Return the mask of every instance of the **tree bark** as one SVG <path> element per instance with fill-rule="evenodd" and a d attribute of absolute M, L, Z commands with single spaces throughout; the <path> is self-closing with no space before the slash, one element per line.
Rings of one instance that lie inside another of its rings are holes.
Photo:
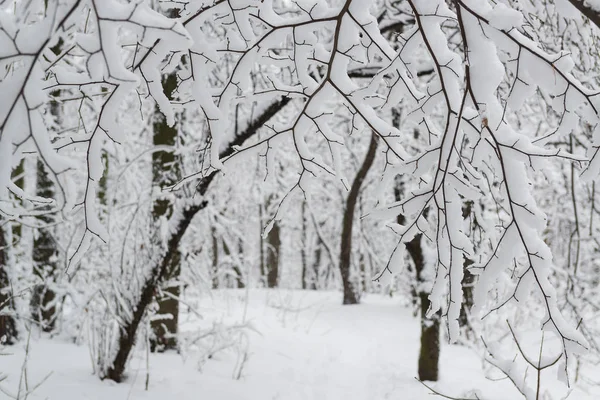
<path fill-rule="evenodd" d="M 158 304 L 157 317 L 151 321 L 153 336 L 150 340 L 151 351 L 163 351 L 177 348 L 177 341 L 179 304 L 178 299 L 180 292 L 178 281 L 181 270 L 180 264 L 181 256 L 176 248 L 176 253 L 172 257 L 163 280 L 164 284 L 156 293 L 156 300 Z M 158 146 L 170 146 L 174 151 L 158 151 L 153 153 L 153 185 L 160 189 L 175 184 L 179 178 L 179 161 L 174 152 L 177 140 L 178 131 L 176 126 L 170 127 L 167 123 L 166 118 L 156 106 L 155 113 L 155 120 L 153 124 L 153 145 Z M 152 215 L 154 224 L 158 225 L 163 217 L 169 218 L 173 211 L 173 206 L 168 199 L 159 199 L 154 202 Z M 175 73 L 171 73 L 163 79 L 163 89 L 169 100 L 173 100 L 173 93 L 177 87 L 177 77 Z"/>
<path fill-rule="evenodd" d="M 229 246 L 223 238 L 222 242 L 224 255 L 228 257 L 228 261 L 231 266 L 231 269 L 234 275 L 235 275 L 233 285 L 230 286 L 239 288 L 243 288 L 245 287 L 243 274 L 239 266 L 233 258 Z M 238 244 L 238 254 L 241 255 L 242 251 L 241 241 Z"/>
<path fill-rule="evenodd" d="M 12 298 L 12 293 L 8 271 L 8 249 L 6 237 L 3 228 L 0 226 L 0 343 L 8 345 L 13 344 L 18 337 L 16 325 L 16 321 L 14 315 L 14 304 Z"/>
<path fill-rule="evenodd" d="M 302 201 L 301 216 L 302 221 L 301 232 L 301 254 L 302 274 L 301 278 L 302 280 L 301 285 L 302 289 L 307 289 L 313 277 L 309 277 L 308 256 L 307 257 L 308 251 L 308 239 L 307 241 L 308 233 L 308 227 L 306 221 L 306 201 Z"/>
<path fill-rule="evenodd" d="M 317 290 L 318 286 L 326 287 L 326 285 L 319 285 L 319 273 L 321 268 L 322 248 L 318 245 L 317 245 L 314 252 L 314 260 L 312 264 L 312 272 L 313 276 L 307 288 L 311 290 Z"/>
<path fill-rule="evenodd" d="M 105 377 L 120 383 L 123 379 L 127 361 L 135 343 L 135 337 L 140 323 L 147 309 L 150 304 L 158 286 L 166 279 L 173 258 L 177 252 L 180 241 L 195 215 L 207 206 L 207 202 L 203 201 L 199 203 L 187 206 L 177 218 L 177 223 L 168 240 L 164 255 L 158 259 L 151 269 L 149 276 L 144 284 L 130 320 L 120 329 L 117 341 L 117 350 L 111 366 L 107 369 Z M 266 108 L 260 116 L 250 122 L 242 132 L 238 134 L 225 150 L 220 153 L 220 159 L 234 154 L 236 146 L 241 146 L 246 140 L 254 135 L 257 131 L 261 127 L 289 103 L 290 99 L 287 97 L 283 97 Z M 218 173 L 214 172 L 200 180 L 196 188 L 199 196 L 204 196 Z"/>
<path fill-rule="evenodd" d="M 351 265 L 352 243 L 352 237 L 354 216 L 356 205 L 362 184 L 369 170 L 373 164 L 375 158 L 377 146 L 377 135 L 372 131 L 369 147 L 364 160 L 352 184 L 346 203 L 343 220 L 342 232 L 340 250 L 340 264 L 339 266 L 343 284 L 343 304 L 358 304 L 360 301 L 360 284 L 355 277 L 352 276 Z"/>
<path fill-rule="evenodd" d="M 441 312 L 439 311 L 434 314 L 432 318 L 428 318 L 427 314 L 429 307 L 428 293 L 418 289 L 418 297 L 420 305 L 420 325 L 421 329 L 420 348 L 418 363 L 418 372 L 419 380 L 424 381 L 438 381 L 438 372 L 440 349 L 440 340 L 439 342 Z M 422 238 L 422 234 L 418 234 L 411 241 L 406 243 L 406 249 L 413 261 L 415 267 L 416 281 L 416 287 L 420 288 L 424 282 L 423 273 L 425 265 L 421 244 Z"/>
<path fill-rule="evenodd" d="M 59 250 L 54 235 L 51 229 L 46 227 L 38 229 L 34 238 L 32 257 L 34 274 L 40 279 L 41 283 L 34 286 L 30 306 L 32 320 L 38 323 L 41 329 L 46 332 L 51 332 L 54 328 L 58 310 L 58 298 L 56 292 L 51 288 L 57 279 Z M 37 160 L 37 171 L 36 194 L 41 197 L 54 198 L 55 193 L 53 181 L 48 178 L 43 160 Z M 55 120 L 56 125 L 53 125 L 53 130 L 61 122 L 60 104 L 56 99 L 60 94 L 60 89 L 51 93 L 52 98 L 49 110 L 50 114 Z M 62 38 L 50 49 L 56 57 L 61 53 L 64 42 Z M 41 215 L 37 218 L 44 224 L 52 223 L 52 217 L 48 215 Z"/>
<path fill-rule="evenodd" d="M 418 293 L 420 304 L 421 330 L 420 349 L 418 363 L 418 372 L 419 380 L 424 381 L 438 381 L 438 371 L 440 348 L 439 335 L 440 337 L 440 324 L 441 314 L 439 310 L 430 320 L 427 316 L 429 305 L 428 293 L 421 290 Z M 417 287 L 421 287 L 424 280 L 422 274 L 424 270 L 425 264 L 421 245 L 422 235 L 418 234 L 410 242 L 406 243 L 407 251 L 414 262 L 417 282 Z"/>
<path fill-rule="evenodd" d="M 212 289 L 219 289 L 219 243 L 215 227 L 211 227 L 212 236 L 211 234 L 212 242 L 212 264 L 211 275 Z"/>
<path fill-rule="evenodd" d="M 57 309 L 56 301 L 58 300 L 56 294 L 52 288 L 52 284 L 55 280 L 58 269 L 58 252 L 54 237 L 49 228 L 42 228 L 37 230 L 33 246 L 33 272 L 40 279 L 42 283 L 34 286 L 30 306 L 33 320 L 37 322 L 43 331 L 50 332 L 54 329 Z M 52 181 L 46 175 L 44 165 L 42 161 L 38 160 L 37 167 L 37 195 L 41 197 L 53 198 L 54 194 L 53 185 Z M 46 223 L 50 223 L 52 219 L 45 215 L 43 215 L 37 218 Z"/>
<path fill-rule="evenodd" d="M 266 242 L 266 264 L 267 274 L 266 279 L 268 288 L 274 288 L 278 286 L 279 280 L 280 249 L 281 248 L 280 231 L 280 227 L 276 221 L 267 235 Z"/>
<path fill-rule="evenodd" d="M 406 243 L 406 249 L 413 262 L 415 274 L 416 282 L 412 291 L 412 296 L 419 300 L 421 337 L 418 364 L 418 376 L 420 381 L 438 381 L 440 347 L 440 329 L 441 311 L 436 312 L 431 319 L 427 317 L 430 302 L 428 298 L 428 293 L 421 289 L 425 280 L 423 274 L 425 267 L 425 262 L 422 249 L 422 234 L 417 234 L 412 240 Z M 402 180 L 398 178 L 394 189 L 396 200 L 401 200 L 404 190 Z M 406 223 L 404 215 L 399 214 L 397 218 L 397 222 L 402 225 Z"/>
<path fill-rule="evenodd" d="M 427 319 L 427 313 L 429 306 L 428 294 L 424 292 L 419 292 L 421 315 L 421 333 L 420 348 L 418 364 L 418 372 L 419 380 L 424 381 L 438 381 L 438 372 L 440 349 L 440 344 L 439 340 L 440 334 L 440 312 L 436 313 L 431 319 Z"/>

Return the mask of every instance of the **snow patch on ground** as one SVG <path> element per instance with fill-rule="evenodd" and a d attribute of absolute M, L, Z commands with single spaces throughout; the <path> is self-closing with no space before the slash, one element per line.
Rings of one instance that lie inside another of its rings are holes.
<path fill-rule="evenodd" d="M 217 326 L 248 324 L 253 328 L 244 330 L 244 345 L 230 347 L 205 358 L 206 350 L 212 346 L 208 338 L 181 355 L 174 352 L 149 355 L 149 384 L 146 392 L 147 361 L 143 348 L 138 351 L 129 364 L 127 381 L 119 384 L 109 381 L 100 381 L 92 372 L 88 346 L 72 344 L 64 339 L 49 339 L 43 336 L 31 339 L 27 372 L 30 388 L 51 372 L 47 380 L 29 396 L 29 400 L 198 400 L 344 400 L 435 399 L 424 386 L 416 381 L 419 344 L 419 320 L 396 298 L 368 295 L 359 306 L 342 306 L 340 293 L 276 290 L 219 290 L 198 298 L 194 302 L 200 315 L 181 312 L 182 334 L 189 339 L 196 333 Z M 440 382 L 431 385 L 451 396 L 467 396 L 475 387 L 481 392 L 480 398 L 491 400 L 519 399 L 519 395 L 507 380 L 493 382 L 486 379 L 482 371 L 480 358 L 471 350 L 442 343 Z M 8 354 L 0 356 L 0 375 L 7 375 L 0 385 L 5 390 L 16 393 L 25 354 L 25 342 L 5 349 Z M 599 397 L 578 392 L 569 398 L 584 400 Z M 247 356 L 240 374 L 239 367 L 243 354 Z M 6 394 L 0 393 L 0 399 L 8 398 Z"/>

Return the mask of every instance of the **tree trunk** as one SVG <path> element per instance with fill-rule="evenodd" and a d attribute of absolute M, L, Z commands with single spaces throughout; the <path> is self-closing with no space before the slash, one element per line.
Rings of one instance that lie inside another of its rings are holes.
<path fill-rule="evenodd" d="M 258 235 L 259 239 L 259 246 L 260 254 L 259 252 L 260 260 L 260 276 L 264 278 L 267 274 L 266 263 L 266 259 L 264 247 L 265 247 L 264 240 L 262 239 L 263 223 L 263 206 L 261 202 L 259 205 L 259 231 Z"/>
<path fill-rule="evenodd" d="M 306 221 L 306 200 L 302 202 L 301 215 L 302 222 L 301 231 L 301 235 L 302 235 L 300 244 L 301 248 L 301 260 L 302 268 L 301 285 L 302 289 L 307 289 L 311 278 L 309 278 L 308 263 L 308 259 L 307 254 L 308 250 L 307 248 L 308 242 L 307 238 L 308 234 L 307 229 L 308 229 Z"/>
<path fill-rule="evenodd" d="M 150 340 L 150 344 L 152 351 L 158 350 L 163 351 L 177 348 L 177 342 L 179 304 L 178 299 L 180 292 L 178 281 L 181 269 L 179 264 L 181 259 L 179 252 L 175 249 L 177 254 L 174 254 L 163 278 L 164 286 L 156 292 L 158 305 L 157 316 L 152 320 L 151 325 L 153 336 Z M 167 123 L 166 118 L 156 106 L 155 113 L 155 120 L 153 124 L 153 145 L 158 146 L 170 146 L 173 151 L 158 151 L 153 153 L 153 185 L 161 189 L 176 183 L 179 178 L 179 161 L 174 152 L 176 144 L 178 131 L 176 126 L 170 127 Z M 157 199 L 154 204 L 152 213 L 154 224 L 160 224 L 160 220 L 166 216 L 167 220 L 172 214 L 173 206 L 168 199 Z M 177 87 L 177 77 L 175 73 L 171 73 L 163 79 L 163 89 L 169 100 L 173 99 L 173 93 Z"/>
<path fill-rule="evenodd" d="M 357 276 L 352 276 L 351 265 L 352 243 L 353 222 L 356 205 L 362 184 L 369 170 L 373 164 L 375 158 L 377 146 L 377 135 L 372 131 L 369 147 L 364 160 L 352 184 L 346 203 L 343 220 L 342 232 L 340 250 L 340 264 L 339 266 L 343 284 L 343 304 L 358 304 L 360 301 L 360 278 L 357 283 Z"/>
<path fill-rule="evenodd" d="M 440 344 L 439 340 L 440 332 L 440 313 L 438 312 L 430 319 L 427 318 L 427 313 L 429 306 L 428 293 L 424 292 L 419 292 L 421 315 L 421 333 L 420 348 L 418 364 L 418 372 L 419 380 L 424 381 L 438 381 L 438 370 L 440 350 Z"/>
<path fill-rule="evenodd" d="M 238 256 L 237 258 L 239 262 L 234 264 L 233 268 L 236 275 L 237 288 L 241 289 L 246 287 L 246 284 L 244 274 L 242 268 L 245 264 L 243 256 L 244 255 L 243 244 L 242 240 L 238 240 Z"/>
<path fill-rule="evenodd" d="M 126 364 L 134 345 L 138 327 L 154 295 L 159 284 L 165 281 L 173 258 L 177 252 L 180 241 L 195 215 L 207 206 L 207 201 L 202 202 L 186 207 L 178 217 L 178 223 L 168 239 L 165 254 L 156 261 L 151 270 L 149 276 L 143 286 L 137 303 L 133 309 L 132 316 L 120 330 L 117 342 L 117 350 L 111 366 L 107 370 L 104 377 L 119 382 L 123 381 Z M 225 150 L 219 154 L 221 159 L 234 153 L 235 148 L 242 145 L 246 140 L 254 135 L 257 131 L 261 127 L 284 107 L 291 100 L 287 97 L 282 97 L 267 107 L 261 115 L 249 123 L 245 130 L 238 134 Z M 200 180 L 196 188 L 199 196 L 204 196 L 207 192 L 211 183 L 218 174 L 214 172 Z"/>
<path fill-rule="evenodd" d="M 418 369 L 419 380 L 424 381 L 437 381 L 438 377 L 440 346 L 439 335 L 440 337 L 440 329 L 441 311 L 436 312 L 431 319 L 427 318 L 427 312 L 429 308 L 429 303 L 428 294 L 421 289 L 425 280 L 423 274 L 425 266 L 421 243 L 422 238 L 422 234 L 417 234 L 410 242 L 406 243 L 406 249 L 413 261 L 415 270 L 416 283 L 412 292 L 414 298 L 418 297 L 420 305 L 421 329 L 421 336 Z M 404 185 L 401 176 L 397 176 L 394 191 L 396 200 L 401 201 L 404 194 Z M 396 109 L 392 109 L 392 124 L 396 127 L 400 127 L 400 114 Z M 400 214 L 397 217 L 397 221 L 400 225 L 404 225 L 406 221 L 404 215 Z M 419 131 L 414 130 L 414 137 L 418 139 Z M 427 214 L 427 210 L 424 211 L 424 218 Z"/>
<path fill-rule="evenodd" d="M 43 331 L 50 332 L 54 329 L 57 309 L 56 301 L 58 300 L 56 294 L 52 289 L 52 284 L 55 280 L 58 269 L 58 252 L 56 243 L 53 235 L 49 228 L 42 228 L 37 230 L 33 245 L 33 273 L 43 282 L 34 287 L 30 304 L 32 319 L 37 322 Z M 45 167 L 42 161 L 38 160 L 37 165 L 37 195 L 41 197 L 52 198 L 54 197 L 53 183 L 48 177 L 45 171 Z M 37 218 L 44 223 L 50 223 L 52 219 L 45 215 L 43 215 Z"/>
<path fill-rule="evenodd" d="M 266 240 L 266 263 L 267 274 L 266 279 L 268 288 L 274 288 L 278 286 L 279 280 L 280 249 L 281 247 L 280 232 L 280 228 L 277 222 L 275 222 L 268 234 Z"/>
<path fill-rule="evenodd" d="M 319 274 L 321 266 L 322 249 L 320 245 L 318 244 L 315 249 L 314 254 L 314 260 L 312 266 L 312 278 L 309 282 L 308 289 L 313 290 L 317 290 L 317 286 L 319 282 Z M 327 285 L 318 285 L 324 287 Z"/>
<path fill-rule="evenodd" d="M 419 380 L 424 381 L 438 381 L 438 375 L 440 348 L 440 328 L 441 312 L 439 311 L 434 314 L 432 318 L 427 317 L 430 302 L 428 298 L 428 293 L 421 289 L 425 280 L 423 274 L 425 266 L 421 242 L 422 240 L 422 234 L 417 234 L 411 241 L 406 243 L 406 248 L 408 253 L 413 261 L 416 281 L 412 295 L 418 297 L 420 310 L 421 330 L 420 349 L 418 363 L 418 372 Z M 398 178 L 395 189 L 395 194 L 396 200 L 400 200 L 403 195 L 403 184 Z M 402 225 L 406 223 L 404 215 L 400 214 L 397 218 L 397 222 Z"/>
<path fill-rule="evenodd" d="M 34 286 L 30 303 L 30 308 L 33 321 L 37 322 L 43 331 L 50 332 L 54 329 L 56 319 L 59 300 L 51 285 L 56 282 L 58 267 L 58 261 L 59 251 L 52 230 L 48 228 L 40 228 L 34 237 L 32 257 L 34 274 L 43 282 Z M 37 171 L 36 194 L 41 197 L 54 198 L 55 193 L 53 181 L 48 178 L 45 165 L 42 160 L 37 160 Z M 55 99 L 60 95 L 60 91 L 56 90 L 51 93 L 52 98 L 49 110 L 51 116 L 55 119 L 53 129 L 60 125 L 60 103 Z M 64 42 L 62 38 L 50 49 L 56 57 L 61 53 Z M 38 220 L 45 224 L 51 224 L 52 218 L 47 215 L 39 215 Z"/>
<path fill-rule="evenodd" d="M 0 225 L 0 343 L 9 345 L 14 343 L 17 337 L 16 321 L 14 315 L 14 304 L 12 298 L 12 293 L 8 271 L 8 247 L 6 237 L 3 229 Z"/>
<path fill-rule="evenodd" d="M 219 243 L 215 227 L 213 226 L 211 229 L 212 235 L 211 233 L 212 243 L 212 265 L 210 277 L 212 284 L 212 289 L 219 289 L 219 275 L 218 277 L 219 269 Z"/>
<path fill-rule="evenodd" d="M 474 333 L 468 321 L 468 314 L 473 304 L 473 287 L 475 280 L 475 275 L 472 274 L 468 268 L 474 263 L 474 261 L 465 257 L 463 263 L 463 278 L 461 283 L 463 294 L 463 303 L 462 303 L 458 321 L 460 326 L 468 337 Z M 471 214 L 473 203 L 469 201 L 463 205 L 463 219 L 468 218 Z M 476 226 L 478 225 L 476 218 L 474 218 L 472 223 Z"/>
<path fill-rule="evenodd" d="M 427 318 L 427 314 L 429 306 L 428 293 L 419 289 L 418 294 L 420 302 L 421 332 L 420 349 L 418 363 L 418 372 L 419 380 L 424 381 L 437 381 L 438 377 L 438 369 L 440 349 L 440 344 L 439 340 L 440 332 L 440 325 L 441 311 L 436 312 L 431 319 Z M 406 243 L 407 251 L 414 262 L 417 282 L 417 288 L 421 287 L 424 282 L 422 274 L 425 266 L 423 254 L 421 245 L 422 235 L 418 233 L 412 241 Z"/>
<path fill-rule="evenodd" d="M 229 262 L 232 271 L 235 276 L 234 281 L 232 286 L 239 288 L 245 288 L 243 274 L 239 266 L 232 256 L 229 246 L 223 238 L 222 242 L 224 255 L 228 258 Z M 240 256 L 242 251 L 241 248 L 241 241 L 238 247 Z"/>

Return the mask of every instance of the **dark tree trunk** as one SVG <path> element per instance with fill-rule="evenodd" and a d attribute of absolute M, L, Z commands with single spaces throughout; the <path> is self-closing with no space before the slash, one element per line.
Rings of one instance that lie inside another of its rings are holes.
<path fill-rule="evenodd" d="M 339 266 L 343 284 L 343 304 L 358 304 L 360 301 L 360 284 L 357 280 L 357 276 L 352 277 L 351 264 L 353 223 L 355 210 L 361 187 L 366 176 L 374 161 L 377 147 L 377 135 L 372 131 L 369 147 L 364 160 L 352 184 L 346 203 L 343 220 L 342 232 L 340 250 L 340 262 Z"/>
<path fill-rule="evenodd" d="M 238 242 L 238 255 L 237 259 L 239 260 L 239 263 L 235 263 L 233 267 L 234 271 L 236 274 L 236 279 L 237 287 L 240 288 L 245 288 L 246 286 L 244 275 L 241 269 L 241 268 L 244 264 L 245 263 L 241 260 L 244 260 L 243 255 L 243 243 L 240 239 Z"/>
<path fill-rule="evenodd" d="M 463 264 L 463 278 L 461 282 L 463 294 L 463 304 L 462 302 L 459 318 L 459 325 L 466 332 L 467 337 L 473 334 L 473 332 L 468 320 L 468 314 L 473 304 L 473 287 L 475 280 L 475 276 L 470 272 L 469 268 L 475 261 L 465 257 Z M 463 218 L 468 218 L 471 214 L 473 203 L 469 201 L 463 205 Z M 473 224 L 477 227 L 477 221 L 475 217 L 473 217 Z"/>
<path fill-rule="evenodd" d="M 266 260 L 264 248 L 265 246 L 263 238 L 262 240 L 263 222 L 263 207 L 262 202 L 259 206 L 259 231 L 258 236 L 260 239 L 259 245 L 260 249 L 260 277 L 266 277 L 267 273 L 266 266 Z"/>
<path fill-rule="evenodd" d="M 33 272 L 40 279 L 41 283 L 34 286 L 30 306 L 33 321 L 37 322 L 43 331 L 50 332 L 54 329 L 57 313 L 59 299 L 51 286 L 56 282 L 58 267 L 58 261 L 59 251 L 52 230 L 48 228 L 37 229 L 34 239 L 32 256 L 33 262 Z M 44 162 L 37 160 L 37 173 L 36 194 L 41 197 L 53 198 L 55 194 L 54 185 L 52 181 L 48 176 Z M 60 103 L 55 99 L 61 94 L 58 90 L 51 93 L 52 99 L 50 103 L 50 114 L 54 119 L 53 130 L 61 123 Z M 51 50 L 57 57 L 61 52 L 64 42 L 61 38 Z M 44 224 L 52 223 L 52 217 L 48 215 L 42 215 L 37 218 Z"/>
<path fill-rule="evenodd" d="M 39 278 L 42 283 L 34 286 L 30 305 L 33 320 L 37 322 L 43 331 L 50 332 L 54 329 L 57 309 L 56 301 L 58 300 L 56 294 L 52 289 L 52 284 L 55 280 L 58 269 L 58 248 L 53 235 L 49 228 L 42 228 L 37 230 L 33 246 L 33 272 Z M 37 167 L 37 195 L 42 197 L 53 198 L 54 194 L 53 185 L 52 181 L 47 176 L 43 162 L 38 160 Z M 50 223 L 52 219 L 45 215 L 41 215 L 38 219 L 45 223 Z"/>
<path fill-rule="evenodd" d="M 425 280 L 423 274 L 425 266 L 425 262 L 422 249 L 422 234 L 417 234 L 411 241 L 406 243 L 406 249 L 414 264 L 416 282 L 412 290 L 412 295 L 419 300 L 421 334 L 419 358 L 418 361 L 418 372 L 419 380 L 424 381 L 437 381 L 438 377 L 440 346 L 440 329 L 441 311 L 436 312 L 430 319 L 427 315 L 430 303 L 428 297 L 428 293 L 421 289 Z M 394 189 L 396 200 L 401 200 L 404 192 L 403 184 L 399 176 Z M 397 218 L 397 222 L 402 225 L 406 223 L 405 218 L 401 213 Z"/>
<path fill-rule="evenodd" d="M 320 245 L 318 244 L 315 249 L 314 254 L 314 260 L 312 266 L 312 278 L 309 282 L 308 289 L 316 290 L 319 283 L 319 274 L 321 267 L 322 249 Z M 321 285 L 324 287 L 327 285 Z"/>
<path fill-rule="evenodd" d="M 50 332 L 54 329 L 57 311 L 57 296 L 51 286 L 56 281 L 58 269 L 58 247 L 53 234 L 50 228 L 42 228 L 37 230 L 34 240 L 32 257 L 33 261 L 33 273 L 43 282 L 34 287 L 30 304 L 32 319 L 37 322 L 43 331 Z M 37 164 L 37 173 L 36 194 L 41 197 L 54 198 L 55 192 L 53 183 L 49 178 L 44 163 L 38 159 Z M 53 98 L 50 103 L 50 113 L 56 124 L 60 124 L 60 103 L 54 99 L 60 95 L 60 91 L 51 92 Z M 58 44 L 51 49 L 55 55 L 60 55 L 63 43 L 60 38 Z M 43 223 L 48 224 L 52 223 L 52 218 L 46 214 L 37 218 Z"/>
<path fill-rule="evenodd" d="M 428 318 L 427 314 L 429 307 L 428 293 L 423 291 L 418 291 L 418 295 L 420 303 L 421 331 L 420 349 L 418 363 L 418 376 L 421 381 L 438 381 L 438 369 L 440 349 L 440 344 L 439 340 L 440 332 L 440 322 L 441 314 L 439 311 L 434 314 L 432 318 Z M 406 248 L 414 263 L 417 281 L 417 287 L 421 287 L 424 280 L 422 275 L 425 264 L 421 245 L 422 235 L 418 233 L 412 241 L 406 243 Z"/>
<path fill-rule="evenodd" d="M 463 294 L 463 303 L 461 307 L 459 318 L 459 323 L 460 327 L 464 329 L 467 333 L 467 335 L 470 335 L 472 330 L 468 320 L 468 314 L 473 304 L 473 286 L 475 279 L 475 275 L 472 274 L 468 268 L 474 263 L 471 259 L 465 257 L 463 265 L 464 273 L 463 278 L 461 282 Z"/>
<path fill-rule="evenodd" d="M 120 330 L 117 345 L 117 351 L 112 364 L 106 372 L 105 378 L 119 382 L 123 381 L 126 364 L 134 345 L 138 327 L 159 285 L 167 279 L 172 260 L 178 253 L 178 248 L 180 241 L 190 224 L 194 216 L 208 204 L 204 201 L 188 207 L 183 210 L 176 227 L 169 238 L 165 254 L 154 264 L 142 289 L 137 303 L 133 309 L 133 315 Z M 260 116 L 249 123 L 245 130 L 238 134 L 225 150 L 220 153 L 221 159 L 234 153 L 235 146 L 240 146 L 249 138 L 253 136 L 260 127 L 276 114 L 291 100 L 287 97 L 283 97 L 266 108 Z M 196 187 L 199 196 L 204 196 L 207 192 L 211 183 L 217 175 L 213 172 L 201 180 Z"/>
<path fill-rule="evenodd" d="M 279 280 L 280 250 L 281 246 L 280 233 L 280 227 L 276 221 L 267 235 L 266 242 L 266 265 L 267 273 L 266 280 L 268 288 L 274 288 L 278 286 Z"/>
<path fill-rule="evenodd" d="M 151 326 L 155 338 L 150 338 L 150 345 L 151 351 L 163 351 L 177 348 L 177 340 L 179 307 L 180 285 L 178 281 L 180 274 L 180 254 L 177 250 L 173 255 L 168 271 L 160 288 L 155 296 L 159 306 L 156 317 L 152 320 Z"/>
<path fill-rule="evenodd" d="M 12 298 L 12 293 L 8 271 L 8 247 L 6 238 L 2 227 L 0 227 L 0 343 L 6 344 L 8 345 L 13 344 L 17 337 L 16 321 L 14 315 L 14 306 Z"/>
<path fill-rule="evenodd" d="M 419 292 L 420 299 L 421 319 L 421 333 L 420 348 L 418 364 L 418 372 L 419 380 L 424 381 L 438 381 L 438 370 L 440 350 L 440 344 L 439 340 L 440 334 L 440 313 L 438 312 L 430 319 L 427 318 L 427 313 L 429 306 L 428 294 L 424 292 Z"/>
<path fill-rule="evenodd" d="M 211 234 L 212 240 L 212 261 L 211 276 L 210 276 L 212 284 L 212 289 L 218 289 L 219 287 L 219 243 L 215 227 L 211 227 L 212 236 Z"/>
<path fill-rule="evenodd" d="M 301 281 L 302 289 L 307 289 L 309 285 L 309 280 L 312 280 L 312 277 L 309 277 L 308 257 L 307 256 L 308 248 L 307 250 L 308 242 L 307 238 L 308 236 L 306 218 L 306 201 L 303 201 L 301 211 L 302 224 L 301 231 L 302 236 L 300 245 L 301 247 L 301 254 L 302 274 Z"/>
<path fill-rule="evenodd" d="M 158 290 L 156 299 L 158 303 L 157 318 L 152 320 L 151 325 L 153 336 L 150 340 L 150 344 L 152 351 L 158 350 L 163 351 L 177 348 L 177 342 L 179 304 L 178 299 L 180 292 L 178 281 L 181 269 L 180 264 L 181 256 L 176 248 L 176 254 L 174 254 L 163 278 L 164 286 Z M 179 178 L 179 161 L 174 152 L 177 140 L 178 131 L 177 126 L 170 127 L 167 123 L 166 118 L 156 106 L 155 115 L 155 120 L 153 124 L 153 144 L 157 146 L 170 146 L 173 151 L 158 151 L 153 153 L 153 185 L 161 188 L 175 184 Z M 159 199 L 154 202 L 152 215 L 155 224 L 160 223 L 161 218 L 169 218 L 173 211 L 173 206 L 168 199 Z M 177 87 L 177 77 L 175 73 L 171 73 L 163 78 L 163 89 L 169 100 L 173 100 L 173 93 Z"/>

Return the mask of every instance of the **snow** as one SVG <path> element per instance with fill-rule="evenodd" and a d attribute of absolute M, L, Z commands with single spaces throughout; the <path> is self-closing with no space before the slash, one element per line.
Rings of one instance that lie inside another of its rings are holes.
<path fill-rule="evenodd" d="M 69 400 L 156 400 L 168 398 L 185 400 L 324 399 L 332 400 L 427 399 L 433 398 L 428 390 L 415 379 L 418 353 L 419 322 L 398 298 L 368 294 L 358 306 L 342 306 L 340 293 L 279 290 L 242 290 L 215 290 L 197 299 L 187 299 L 203 317 L 201 321 L 192 313 L 180 315 L 183 336 L 190 338 L 206 329 L 247 323 L 253 328 L 246 330 L 239 348 L 246 349 L 247 357 L 239 379 L 235 379 L 239 352 L 231 348 L 206 359 L 199 350 L 178 353 L 151 354 L 149 360 L 149 390 L 145 390 L 147 368 L 144 349 L 139 349 L 130 362 L 128 379 L 121 384 L 99 380 L 92 372 L 88 345 L 75 345 L 65 338 L 48 338 L 33 332 L 30 344 L 27 371 L 30 388 L 50 374 L 28 399 Z M 475 353 L 465 347 L 449 345 L 442 339 L 440 382 L 429 384 L 450 396 L 468 396 L 476 388 L 482 399 L 499 400 L 518 398 L 518 394 L 507 380 L 486 380 L 481 370 L 481 360 Z M 23 341 L 16 346 L 4 349 L 0 358 L 0 375 L 7 375 L 0 388 L 16 393 L 26 345 Z M 593 399 L 600 391 L 588 395 L 578 390 L 570 397 L 583 400 Z M 555 377 L 548 373 L 547 382 L 554 384 Z M 199 348 L 211 345 L 208 338 Z"/>

